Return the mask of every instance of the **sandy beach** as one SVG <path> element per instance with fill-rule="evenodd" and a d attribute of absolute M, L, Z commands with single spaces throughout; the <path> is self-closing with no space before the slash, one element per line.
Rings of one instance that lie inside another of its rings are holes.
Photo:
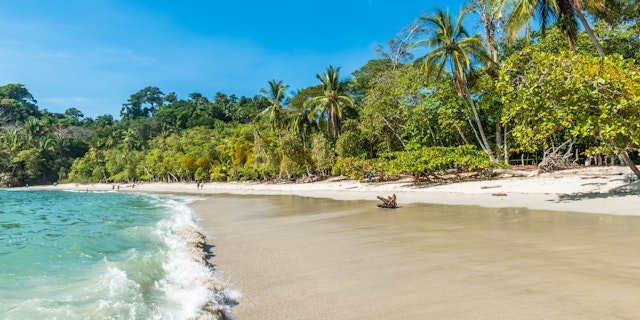
<path fill-rule="evenodd" d="M 574 319 L 640 318 L 636 305 L 640 290 L 640 255 L 632 244 L 640 242 L 640 200 L 635 183 L 630 184 L 626 167 L 592 167 L 521 178 L 513 177 L 418 188 L 409 182 L 367 183 L 345 180 L 295 184 L 233 183 L 179 184 L 152 183 L 120 186 L 120 191 L 201 195 L 203 199 L 192 204 L 213 253 L 210 261 L 229 288 L 240 293 L 231 315 L 236 319 Z M 112 190 L 118 187 L 108 184 L 62 185 L 34 187 L 28 189 L 65 189 L 83 191 Z M 386 196 L 396 194 L 401 208 L 392 210 L 376 208 L 376 195 Z"/>
<path fill-rule="evenodd" d="M 640 215 L 640 196 L 640 185 L 629 183 L 630 171 L 628 167 L 618 166 L 592 167 L 559 171 L 552 173 L 544 173 L 530 177 L 505 177 L 491 180 L 466 182 L 429 186 L 415 186 L 411 181 L 403 181 L 379 183 L 367 183 L 336 178 L 310 183 L 261 183 L 257 182 L 205 183 L 199 189 L 196 183 L 150 183 L 124 184 L 60 184 L 56 186 L 31 186 L 33 190 L 47 189 L 52 190 L 107 191 L 188 194 L 201 195 L 228 194 L 281 195 L 296 195 L 305 197 L 326 198 L 338 200 L 376 200 L 376 196 L 389 196 L 396 193 L 399 205 L 411 203 L 425 203 L 459 205 L 472 205 L 490 208 L 503 208 L 512 207 L 545 210 L 622 215 Z"/>

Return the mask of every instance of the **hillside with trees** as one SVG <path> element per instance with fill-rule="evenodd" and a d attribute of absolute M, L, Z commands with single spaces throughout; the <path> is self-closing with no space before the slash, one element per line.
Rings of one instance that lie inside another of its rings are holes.
<path fill-rule="evenodd" d="M 284 79 L 265 79 L 265 86 L 256 96 L 247 97 L 217 92 L 212 98 L 195 92 L 184 98 L 149 85 L 124 100 L 118 119 L 111 114 L 88 119 L 79 108 L 71 107 L 63 113 L 54 113 L 40 107 L 25 85 L 10 83 L 0 87 L 0 186 L 17 186 L 55 182 L 218 181 L 317 179 L 332 175 L 377 179 L 399 174 L 414 176 L 416 180 L 519 164 L 538 164 L 540 170 L 552 170 L 578 163 L 582 164 L 592 156 L 629 166 L 638 177 L 640 172 L 634 165 L 640 145 L 640 6 L 633 1 L 540 1 L 472 0 L 458 15 L 439 9 L 419 17 L 377 50 L 379 55 L 348 76 L 336 65 L 317 72 L 317 85 L 292 92 Z M 480 25 L 481 33 L 472 33 L 466 25 Z"/>

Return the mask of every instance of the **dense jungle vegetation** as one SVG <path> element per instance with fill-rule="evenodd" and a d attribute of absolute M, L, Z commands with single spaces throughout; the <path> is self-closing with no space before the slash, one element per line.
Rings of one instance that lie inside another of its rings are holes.
<path fill-rule="evenodd" d="M 118 119 L 109 114 L 90 119 L 73 106 L 61 114 L 41 109 L 25 85 L 11 83 L 0 87 L 0 186 L 12 186 L 59 181 L 89 182 L 174 181 L 225 181 L 259 179 L 281 179 L 346 175 L 356 178 L 395 174 L 427 176 L 443 172 L 460 172 L 533 161 L 549 168 L 584 161 L 594 154 L 625 163 L 640 176 L 632 161 L 637 158 L 640 145 L 640 10 L 636 1 L 584 0 L 516 1 L 496 0 L 472 0 L 458 16 L 438 9 L 417 19 L 376 50 L 379 56 L 347 77 L 334 65 L 319 73 L 317 85 L 292 92 L 283 80 L 265 80 L 265 87 L 254 98 L 221 93 L 209 98 L 197 92 L 184 97 L 150 86 L 132 94 L 123 105 Z M 481 34 L 471 34 L 466 25 L 480 26 Z"/>

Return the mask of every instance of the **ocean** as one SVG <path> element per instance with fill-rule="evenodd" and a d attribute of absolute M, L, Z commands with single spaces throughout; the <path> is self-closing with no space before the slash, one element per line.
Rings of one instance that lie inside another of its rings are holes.
<path fill-rule="evenodd" d="M 204 310 L 229 313 L 229 307 L 225 306 L 226 294 L 222 284 L 217 280 L 212 267 L 206 261 L 204 251 L 196 246 L 202 246 L 203 237 L 197 226 L 194 214 L 187 205 L 197 198 L 184 196 L 158 196 L 107 192 L 33 191 L 0 190 L 0 319 L 188 319 L 206 316 Z"/>

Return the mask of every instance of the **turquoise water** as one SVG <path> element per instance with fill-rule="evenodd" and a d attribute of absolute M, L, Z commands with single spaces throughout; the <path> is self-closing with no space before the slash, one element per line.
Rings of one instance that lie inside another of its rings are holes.
<path fill-rule="evenodd" d="M 210 287 L 214 272 L 202 261 L 194 259 L 181 232 L 185 228 L 197 229 L 193 214 L 186 204 L 195 199 L 186 197 L 152 196 L 135 194 L 70 192 L 66 191 L 0 191 L 0 295 L 0 319 L 187 319 L 196 315 L 207 302 L 219 299 Z"/>

